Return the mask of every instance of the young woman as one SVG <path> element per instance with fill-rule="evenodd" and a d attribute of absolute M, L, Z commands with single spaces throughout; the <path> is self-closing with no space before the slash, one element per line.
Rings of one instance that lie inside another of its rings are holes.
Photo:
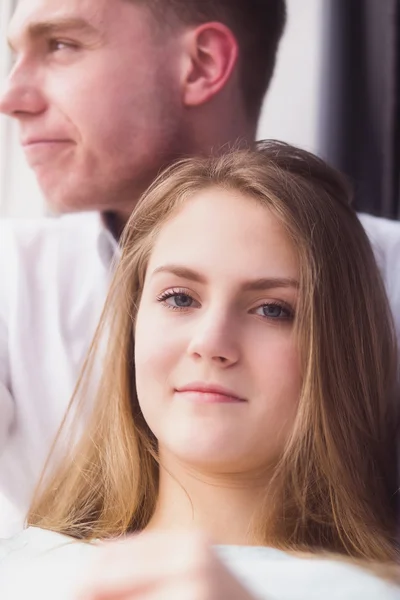
<path fill-rule="evenodd" d="M 397 497 L 396 435 L 398 431 L 397 362 L 393 329 L 383 286 L 366 236 L 349 204 L 351 196 L 343 179 L 320 159 L 279 142 L 265 142 L 253 150 L 233 152 L 221 158 L 186 160 L 166 171 L 146 193 L 127 226 L 122 245 L 122 254 L 97 335 L 72 404 L 77 424 L 66 422 L 64 430 L 72 431 L 71 452 L 52 475 L 45 476 L 28 518 L 29 529 L 4 552 L 3 571 L 7 570 L 8 590 L 15 591 L 29 568 L 42 595 L 51 573 L 62 581 L 60 568 L 73 559 L 82 566 L 83 557 L 95 552 L 100 557 L 79 597 L 87 599 L 264 599 L 398 598 L 394 564 L 399 557 L 396 539 Z M 102 540 L 125 537 L 100 550 Z M 376 577 L 386 564 L 390 581 Z M 88 417 L 88 396 L 94 396 L 94 404 Z M 42 555 L 53 556 L 51 570 Z M 100 365 L 102 377 L 92 390 Z"/>

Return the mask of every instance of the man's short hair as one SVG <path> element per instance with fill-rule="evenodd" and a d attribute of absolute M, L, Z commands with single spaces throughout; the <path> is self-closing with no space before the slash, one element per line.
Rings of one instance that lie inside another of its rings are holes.
<path fill-rule="evenodd" d="M 180 21 L 189 25 L 205 23 L 209 21 L 216 21 L 224 23 L 232 30 L 238 42 L 240 50 L 239 69 L 241 86 L 246 109 L 251 118 L 258 119 L 264 97 L 270 83 L 273 74 L 279 42 L 284 30 L 286 19 L 286 5 L 285 0 L 147 0 L 148 7 L 156 13 L 160 13 L 168 22 L 168 12 Z"/>

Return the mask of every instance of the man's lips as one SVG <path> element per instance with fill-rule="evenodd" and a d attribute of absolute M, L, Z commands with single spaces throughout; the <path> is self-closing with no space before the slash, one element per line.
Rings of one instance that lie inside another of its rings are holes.
<path fill-rule="evenodd" d="M 33 167 L 45 163 L 57 157 L 59 153 L 70 147 L 74 143 L 70 140 L 64 139 L 33 139 L 31 140 L 27 140 L 22 144 L 25 155 L 30 166 Z"/>
<path fill-rule="evenodd" d="M 62 138 L 44 138 L 36 137 L 38 138 L 31 137 L 30 138 L 26 138 L 21 140 L 21 145 L 25 148 L 32 146 L 43 144 L 69 143 L 71 143 L 71 140 Z"/>
<path fill-rule="evenodd" d="M 194 382 L 175 389 L 176 393 L 194 401 L 206 403 L 239 403 L 248 402 L 243 397 L 238 396 L 236 392 L 232 390 L 216 384 L 208 384 L 200 382 Z"/>

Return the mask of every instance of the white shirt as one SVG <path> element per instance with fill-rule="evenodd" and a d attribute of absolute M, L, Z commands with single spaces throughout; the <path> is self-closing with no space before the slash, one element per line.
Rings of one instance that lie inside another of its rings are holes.
<path fill-rule="evenodd" d="M 102 224 L 99 215 L 87 213 L 29 221 L 0 221 L 0 537 L 11 535 L 21 529 L 34 486 L 37 481 L 50 447 L 72 395 L 81 364 L 94 333 L 105 298 L 110 279 L 111 263 L 117 246 Z M 372 241 L 386 284 L 397 325 L 400 334 L 400 223 L 362 216 L 362 221 Z"/>
<path fill-rule="evenodd" d="M 53 439 L 56 434 L 73 392 L 79 371 L 99 319 L 109 284 L 112 258 L 115 244 L 96 213 L 27 221 L 9 220 L 0 222 L 0 538 L 20 530 L 36 483 Z"/>
<path fill-rule="evenodd" d="M 267 547 L 217 546 L 213 548 L 222 561 L 242 583 L 259 600 L 400 600 L 400 588 L 346 562 L 314 558 L 301 558 Z M 101 550 L 101 544 L 87 544 L 41 529 L 29 528 L 11 540 L 0 542 L 0 587 L 2 600 L 74 600 L 79 586 Z"/>
<path fill-rule="evenodd" d="M 400 221 L 393 221 L 364 214 L 360 214 L 359 217 L 372 245 L 377 263 L 380 269 L 390 303 L 394 319 L 398 343 L 400 350 Z"/>

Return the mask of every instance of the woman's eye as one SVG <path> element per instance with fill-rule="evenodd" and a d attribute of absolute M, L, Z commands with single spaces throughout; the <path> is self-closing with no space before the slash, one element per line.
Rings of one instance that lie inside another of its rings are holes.
<path fill-rule="evenodd" d="M 188 308 L 192 306 L 193 300 L 191 297 L 185 294 L 175 294 L 166 300 L 167 304 L 170 304 L 176 306 L 180 308 Z"/>
<path fill-rule="evenodd" d="M 170 308 L 177 309 L 187 309 L 197 307 L 199 306 L 199 303 L 195 300 L 188 294 L 183 292 L 166 292 L 158 297 L 157 300 Z"/>
<path fill-rule="evenodd" d="M 289 308 L 277 303 L 266 303 L 256 309 L 256 314 L 267 318 L 276 320 L 281 319 L 285 319 L 287 320 L 293 318 L 293 312 Z"/>

